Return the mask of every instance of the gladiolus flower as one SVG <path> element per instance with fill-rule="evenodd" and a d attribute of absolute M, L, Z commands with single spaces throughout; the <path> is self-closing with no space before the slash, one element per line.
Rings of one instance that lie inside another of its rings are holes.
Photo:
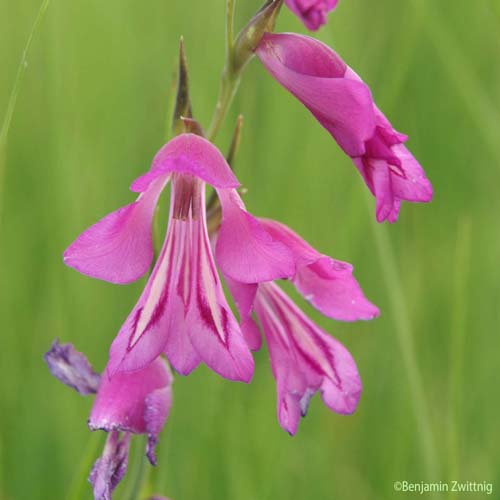
<path fill-rule="evenodd" d="M 338 0 L 285 0 L 285 3 L 293 13 L 299 17 L 308 30 L 314 31 L 318 30 L 323 25 L 327 23 L 327 14 L 331 11 L 335 9 L 338 3 Z"/>
<path fill-rule="evenodd" d="M 333 137 L 346 154 L 350 156 L 376 200 L 376 217 L 379 222 L 386 220 L 393 222 L 397 220 L 401 201 L 428 202 L 432 197 L 432 187 L 420 165 L 403 144 L 407 140 L 406 136 L 395 131 L 387 119 L 375 105 L 369 88 L 352 69 L 348 67 L 334 51 L 321 42 L 310 37 L 293 34 L 265 34 L 256 52 L 266 69 L 278 82 L 303 103 L 320 123 Z"/>
<path fill-rule="evenodd" d="M 155 448 L 158 441 L 158 436 L 168 416 L 172 401 L 172 385 L 173 379 L 167 364 L 163 359 L 157 358 L 143 369 L 132 373 L 120 373 L 111 378 L 105 374 L 101 377 L 93 371 L 86 357 L 70 344 L 62 345 L 55 341 L 44 357 L 52 374 L 59 380 L 82 394 L 97 393 L 88 423 L 90 430 L 103 430 L 109 433 L 102 455 L 95 463 L 89 477 L 94 489 L 95 500 L 110 500 L 112 492 L 126 473 L 130 440 L 131 434 L 146 434 L 148 438 L 146 454 L 152 465 L 156 465 Z"/>
<path fill-rule="evenodd" d="M 173 139 L 158 152 L 148 173 L 133 182 L 131 189 L 140 193 L 137 201 L 109 215 L 83 233 L 64 253 L 65 263 L 85 274 L 116 283 L 126 283 L 136 279 L 146 272 L 152 260 L 151 221 L 159 195 L 170 179 L 172 183 L 169 223 L 163 247 L 143 292 L 112 345 L 107 369 L 111 374 L 142 369 L 164 352 L 174 368 L 181 374 L 188 374 L 202 361 L 222 376 L 232 380 L 249 381 L 253 372 L 253 359 L 243 337 L 239 326 L 226 301 L 208 240 L 205 201 L 205 183 L 210 184 L 224 201 L 223 220 L 217 248 L 218 261 L 228 275 L 241 282 L 260 282 L 290 276 L 294 271 L 293 259 L 288 249 L 269 235 L 257 219 L 251 216 L 232 194 L 239 183 L 219 151 L 207 140 L 192 134 L 183 134 Z"/>
<path fill-rule="evenodd" d="M 277 383 L 278 399 L 278 417 L 281 427 L 292 435 L 296 433 L 300 417 L 305 415 L 312 395 L 319 390 L 326 405 L 336 413 L 349 414 L 355 410 L 361 393 L 361 383 L 354 360 L 345 347 L 326 333 L 306 316 L 286 294 L 274 283 L 243 283 L 225 276 L 229 288 L 239 311 L 241 328 L 251 350 L 259 350 L 261 343 L 260 331 L 252 316 L 254 311 L 262 327 L 270 354 L 272 370 Z M 366 299 L 358 283 L 352 275 L 353 267 L 349 264 L 321 254 L 288 227 L 275 221 L 262 219 L 260 221 L 270 237 L 286 246 L 293 256 L 296 268 L 294 275 L 289 278 L 299 292 L 317 309 L 326 316 L 343 321 L 370 320 L 379 315 L 379 309 Z"/>

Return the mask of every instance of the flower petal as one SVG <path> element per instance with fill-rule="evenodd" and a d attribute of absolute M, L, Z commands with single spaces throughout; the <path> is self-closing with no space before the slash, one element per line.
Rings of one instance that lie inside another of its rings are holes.
<path fill-rule="evenodd" d="M 361 393 L 361 383 L 355 362 L 345 347 L 326 333 L 310 320 L 275 283 L 260 284 L 256 298 L 255 311 L 263 329 L 269 350 L 273 373 L 277 383 L 278 397 L 278 416 L 281 426 L 292 435 L 296 432 L 300 414 L 305 415 L 310 399 L 315 392 L 320 390 L 325 404 L 332 410 L 341 414 L 349 414 L 355 410 Z"/>
<path fill-rule="evenodd" d="M 168 180 L 168 176 L 162 176 L 149 186 L 147 190 L 138 197 L 137 201 L 118 210 L 108 215 L 82 233 L 64 253 L 64 260 L 65 264 L 86 275 L 113 283 L 122 284 L 131 282 L 141 277 L 148 269 L 151 264 L 153 253 L 151 229 L 153 214 L 160 194 Z"/>
<path fill-rule="evenodd" d="M 218 235 L 216 246 L 216 257 L 218 265 L 224 275 L 242 283 L 256 283 L 293 276 L 295 272 L 295 266 L 292 255 L 285 245 L 273 239 L 258 220 L 247 212 L 241 199 L 235 190 L 217 190 L 222 207 L 222 222 Z"/>
<path fill-rule="evenodd" d="M 323 256 L 314 263 L 299 269 L 294 279 L 292 280 L 298 291 L 318 310 L 325 316 L 342 321 L 370 320 L 380 315 L 379 309 L 366 299 L 357 281 L 352 275 L 353 267 L 348 263 L 332 259 L 327 256 Z"/>
<path fill-rule="evenodd" d="M 240 185 L 237 179 L 223 156 L 217 148 L 207 140 L 195 134 L 181 134 L 174 138 L 161 148 L 154 158 L 150 171 L 134 181 L 131 187 L 131 191 L 144 192 L 154 180 L 163 175 L 174 173 L 189 174 L 207 183 L 216 188 L 234 188 Z"/>
<path fill-rule="evenodd" d="M 401 170 L 405 173 L 404 177 L 391 172 L 391 180 L 395 196 L 399 199 L 414 202 L 428 202 L 432 200 L 433 192 L 431 183 L 427 178 L 422 168 L 418 162 L 403 144 L 398 144 L 391 147 L 393 152 L 401 162 Z"/>
<path fill-rule="evenodd" d="M 88 424 L 92 431 L 99 429 L 109 431 L 116 430 L 141 434 L 157 434 L 165 422 L 171 402 L 171 396 L 169 391 L 154 392 L 160 389 L 170 389 L 172 382 L 172 376 L 165 361 L 158 358 L 141 370 L 135 372 L 117 373 L 111 379 L 107 372 L 102 378 L 100 387 L 92 409 Z M 158 409 L 155 414 L 151 414 L 153 402 Z M 159 397 L 163 398 L 160 405 Z"/>
<path fill-rule="evenodd" d="M 291 279 L 299 292 L 317 309 L 326 316 L 342 321 L 355 321 L 360 319 L 369 320 L 379 315 L 379 310 L 365 298 L 359 285 L 352 275 L 353 268 L 350 264 L 322 255 L 292 230 L 279 222 L 263 218 L 261 222 L 272 237 L 286 245 L 293 254 L 296 262 L 297 272 Z"/>
<path fill-rule="evenodd" d="M 89 479 L 93 486 L 94 500 L 111 500 L 113 491 L 119 483 L 125 474 L 127 469 L 130 438 L 130 433 L 125 433 L 120 437 L 118 431 L 113 431 L 108 436 L 103 453 L 95 463 L 90 474 Z"/>
<path fill-rule="evenodd" d="M 315 117 L 329 132 L 335 139 L 341 148 L 350 156 L 359 156 L 365 153 L 365 143 L 373 134 L 375 126 L 375 117 L 371 93 L 367 85 L 361 81 L 345 77 L 347 66 L 335 52 L 323 43 L 310 37 L 288 33 L 286 34 L 265 34 L 256 52 L 263 65 L 274 78 L 306 106 Z"/>
<path fill-rule="evenodd" d="M 166 386 L 153 391 L 145 398 L 145 413 L 144 417 L 146 425 L 146 430 L 148 435 L 147 456 L 152 465 L 156 465 L 155 448 L 158 442 L 158 437 L 169 414 L 172 402 L 172 390 L 171 383 Z"/>
<path fill-rule="evenodd" d="M 262 343 L 262 337 L 258 327 L 251 316 L 253 309 L 254 301 L 258 286 L 257 284 L 252 284 L 240 283 L 225 276 L 225 281 L 234 300 L 240 316 L 240 326 L 244 337 L 247 344 L 252 351 L 258 351 Z"/>
<path fill-rule="evenodd" d="M 192 344 L 205 363 L 213 370 L 228 379 L 249 382 L 252 376 L 254 366 L 252 356 L 246 344 L 237 322 L 226 301 L 211 252 L 206 226 L 202 221 L 196 221 L 192 235 L 193 240 L 192 245 L 193 252 L 192 259 L 192 299 L 186 322 L 186 328 Z"/>
<path fill-rule="evenodd" d="M 46 362 L 52 375 L 67 386 L 71 387 L 81 394 L 86 395 L 97 393 L 101 376 L 93 370 L 85 355 L 75 350 L 71 343 L 62 344 L 56 339 L 53 343 L 50 349 L 43 357 Z"/>
<path fill-rule="evenodd" d="M 111 375 L 121 371 L 133 371 L 146 366 L 164 351 L 175 370 L 184 375 L 189 373 L 202 361 L 192 346 L 191 342 L 179 327 L 185 320 L 185 306 L 175 284 L 185 282 L 178 275 L 184 276 L 188 272 L 186 268 L 188 260 L 184 254 L 186 245 L 189 245 L 188 225 L 184 221 L 176 220 L 171 217 L 164 244 L 147 284 L 136 305 L 121 328 L 111 347 L 108 370 Z"/>

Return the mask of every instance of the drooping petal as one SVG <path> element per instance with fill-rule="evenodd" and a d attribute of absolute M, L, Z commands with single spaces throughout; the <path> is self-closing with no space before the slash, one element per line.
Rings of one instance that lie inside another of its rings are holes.
<path fill-rule="evenodd" d="M 156 179 L 136 201 L 111 213 L 82 233 L 64 253 L 64 260 L 65 264 L 86 275 L 113 283 L 122 284 L 131 282 L 141 277 L 148 269 L 153 258 L 152 233 L 151 227 L 153 215 L 159 196 L 169 177 L 164 175 Z"/>
<path fill-rule="evenodd" d="M 165 175 L 175 173 L 191 175 L 207 183 L 216 188 L 237 188 L 240 184 L 221 153 L 212 143 L 200 136 L 193 134 L 181 134 L 174 138 L 161 148 L 153 160 L 150 171 L 134 181 L 131 187 L 132 191 L 139 192 L 145 191 L 154 180 Z"/>
<path fill-rule="evenodd" d="M 120 436 L 119 431 L 111 431 L 107 438 L 104 450 L 101 456 L 95 463 L 90 473 L 89 480 L 93 486 L 94 500 L 111 500 L 113 491 L 119 483 L 125 474 L 127 469 L 130 438 L 130 433 L 125 433 Z"/>
<path fill-rule="evenodd" d="M 190 340 L 197 351 L 207 365 L 222 376 L 229 379 L 249 382 L 253 373 L 253 359 L 236 320 L 226 301 L 211 250 L 205 220 L 193 220 L 192 247 L 192 269 L 191 306 L 188 311 L 186 327 Z"/>
<path fill-rule="evenodd" d="M 146 396 L 145 403 L 145 411 L 144 418 L 146 425 L 146 432 L 148 436 L 147 453 L 147 457 L 152 465 L 156 465 L 156 460 L 155 449 L 158 442 L 158 437 L 169 414 L 172 402 L 172 386 L 171 381 L 168 385 L 155 390 Z"/>
<path fill-rule="evenodd" d="M 322 330 L 307 317 L 275 283 L 260 284 L 255 303 L 255 310 L 264 332 L 270 355 L 272 370 L 277 383 L 278 399 L 278 417 L 281 426 L 292 435 L 296 433 L 300 417 L 306 414 L 309 402 L 313 394 L 320 390 L 325 404 L 332 410 L 341 414 L 349 414 L 355 410 L 361 393 L 361 383 L 355 362 L 345 347 Z"/>
<path fill-rule="evenodd" d="M 360 286 L 353 276 L 353 267 L 349 264 L 321 254 L 287 226 L 269 219 L 260 220 L 272 237 L 286 245 L 295 257 L 297 272 L 291 279 L 299 292 L 317 309 L 326 316 L 342 321 L 370 320 L 379 315 L 379 310 L 365 298 Z"/>
<path fill-rule="evenodd" d="M 122 326 L 110 349 L 110 357 L 107 370 L 112 375 L 120 371 L 133 371 L 146 366 L 163 352 L 168 344 L 166 355 L 176 371 L 184 375 L 189 373 L 202 361 L 189 340 L 179 326 L 185 322 L 185 307 L 182 296 L 176 287 L 176 283 L 186 283 L 181 277 L 188 274 L 185 253 L 189 247 L 189 223 L 171 218 L 163 247 L 148 281 L 136 305 Z M 174 196 L 174 192 L 171 199 L 172 206 Z"/>
<path fill-rule="evenodd" d="M 172 377 L 167 364 L 163 359 L 158 358 L 142 369 L 135 372 L 117 373 L 111 379 L 107 373 L 104 374 L 91 412 L 88 424 L 91 430 L 97 430 L 130 432 L 138 434 L 147 434 L 153 445 L 157 440 L 157 436 L 166 421 L 171 404 L 171 391 Z M 149 454 L 154 463 L 154 456 L 153 449 L 148 448 Z"/>
<path fill-rule="evenodd" d="M 236 190 L 217 190 L 222 207 L 222 221 L 219 231 L 216 246 L 216 256 L 218 265 L 224 275 L 236 281 L 243 283 L 257 283 L 291 277 L 295 271 L 295 266 L 292 255 L 285 245 L 273 239 L 258 220 L 247 212 L 243 203 Z"/>
<path fill-rule="evenodd" d="M 358 283 L 352 274 L 353 268 L 350 264 L 333 259 L 327 256 L 323 256 L 315 262 L 300 269 L 293 280 L 294 284 L 299 292 L 317 309 L 325 316 L 342 321 L 370 320 L 380 315 L 378 308 L 369 302 L 365 297 Z"/>
<path fill-rule="evenodd" d="M 433 192 L 431 183 L 427 178 L 422 168 L 418 162 L 403 144 L 398 144 L 391 147 L 393 152 L 401 162 L 401 169 L 405 175 L 404 177 L 391 171 L 392 185 L 395 195 L 398 199 L 415 202 L 428 202 L 432 200 Z"/>
<path fill-rule="evenodd" d="M 148 363 L 164 350 L 173 367 L 181 374 L 188 374 L 202 361 L 221 376 L 233 380 L 249 381 L 253 372 L 253 360 L 236 321 L 226 301 L 211 252 L 206 225 L 204 184 L 190 175 L 174 174 L 172 182 L 171 215 L 164 247 L 141 298 L 122 328 L 112 346 L 109 366 L 110 372 L 134 370 Z"/>
<path fill-rule="evenodd" d="M 50 349 L 44 356 L 46 362 L 52 375 L 67 386 L 71 387 L 81 394 L 86 395 L 97 393 L 101 376 L 94 371 L 85 355 L 75 350 L 71 343 L 62 344 L 56 339 L 53 343 Z"/>
<path fill-rule="evenodd" d="M 338 0 L 285 0 L 286 4 L 295 15 L 297 15 L 306 27 L 308 29 L 312 31 L 316 31 L 327 22 L 327 14 L 337 6 Z"/>

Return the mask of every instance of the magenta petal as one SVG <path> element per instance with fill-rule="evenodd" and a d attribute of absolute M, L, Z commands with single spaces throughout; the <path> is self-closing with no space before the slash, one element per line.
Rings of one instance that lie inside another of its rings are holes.
<path fill-rule="evenodd" d="M 297 272 L 291 279 L 299 292 L 317 309 L 326 316 L 343 321 L 355 321 L 360 319 L 369 320 L 379 315 L 379 310 L 365 298 L 359 285 L 352 275 L 353 268 L 350 264 L 336 260 L 321 254 L 287 226 L 272 220 L 261 220 L 265 228 L 274 238 L 287 246 L 294 256 L 296 262 Z"/>
<path fill-rule="evenodd" d="M 81 394 L 86 395 L 97 393 L 101 376 L 93 370 L 85 355 L 75 350 L 72 344 L 59 344 L 57 338 L 53 343 L 50 350 L 43 356 L 52 375 L 67 386 L 71 387 Z"/>
<path fill-rule="evenodd" d="M 95 463 L 90 474 L 89 479 L 93 486 L 94 500 L 111 500 L 113 491 L 119 483 L 125 474 L 127 469 L 130 438 L 130 433 L 125 433 L 120 437 L 118 431 L 113 431 L 108 436 L 103 453 Z"/>
<path fill-rule="evenodd" d="M 151 264 L 153 254 L 151 228 L 154 211 L 160 194 L 168 178 L 164 176 L 157 180 L 133 203 L 121 208 L 105 217 L 81 234 L 75 241 L 64 253 L 64 260 L 65 264 L 88 276 L 119 284 L 129 283 L 141 277 L 148 269 Z"/>
<path fill-rule="evenodd" d="M 341 414 L 349 414 L 355 410 L 361 393 L 361 383 L 355 362 L 344 346 L 327 334 L 308 318 L 303 313 L 276 284 L 260 284 L 255 303 L 255 310 L 263 329 L 270 353 L 272 370 L 277 383 L 278 397 L 278 416 L 282 427 L 293 435 L 296 431 L 300 415 L 306 414 L 310 399 L 314 393 L 320 390 L 325 404 L 332 410 Z"/>
<path fill-rule="evenodd" d="M 344 77 L 348 67 L 335 52 L 323 43 L 310 37 L 293 34 L 265 34 L 256 52 L 263 65 L 275 79 L 305 105 L 317 119 L 330 133 L 349 156 L 359 156 L 365 153 L 365 143 L 373 134 L 375 126 L 375 117 L 371 93 L 367 85 L 361 81 Z"/>
<path fill-rule="evenodd" d="M 350 264 L 324 256 L 314 263 L 299 269 L 293 281 L 299 292 L 317 309 L 326 316 L 342 321 L 371 320 L 380 314 L 378 308 L 369 302 L 365 297 L 357 281 L 352 275 L 353 268 Z"/>
<path fill-rule="evenodd" d="M 257 284 L 249 284 L 237 282 L 225 276 L 225 281 L 234 300 L 240 316 L 240 326 L 244 337 L 247 344 L 252 351 L 258 351 L 262 343 L 262 337 L 259 328 L 256 324 L 251 316 L 253 309 L 254 301 L 258 286 Z"/>
<path fill-rule="evenodd" d="M 164 351 L 175 370 L 184 375 L 189 373 L 202 361 L 194 349 L 182 326 L 185 320 L 185 306 L 176 286 L 176 282 L 185 282 L 179 277 L 184 275 L 188 262 L 186 246 L 189 242 L 188 223 L 171 217 L 164 244 L 147 284 L 136 305 L 121 328 L 111 347 L 108 369 L 112 375 L 118 371 L 133 371 L 144 367 Z M 171 205 L 175 196 L 175 191 L 172 195 Z"/>
<path fill-rule="evenodd" d="M 191 304 L 186 322 L 186 329 L 192 344 L 207 365 L 222 376 L 231 380 L 250 381 L 254 369 L 253 359 L 234 316 L 226 301 L 212 255 L 206 227 L 203 221 L 195 221 L 193 233 L 192 278 L 193 284 L 192 289 Z"/>
<path fill-rule="evenodd" d="M 171 382 L 166 386 L 153 391 L 145 398 L 145 412 L 144 417 L 146 425 L 146 432 L 148 436 L 147 453 L 147 457 L 152 465 L 156 465 L 155 448 L 158 442 L 158 437 L 169 414 L 172 402 L 172 391 Z"/>
<path fill-rule="evenodd" d="M 404 177 L 391 172 L 391 176 L 392 186 L 396 197 L 400 199 L 415 202 L 428 202 L 432 200 L 433 191 L 431 183 L 426 177 L 422 167 L 403 144 L 398 144 L 391 147 L 393 152 L 401 162 L 401 169 L 406 173 Z"/>
<path fill-rule="evenodd" d="M 217 148 L 207 140 L 197 135 L 191 134 L 182 134 L 174 138 L 161 148 L 154 158 L 150 171 L 134 181 L 131 187 L 132 191 L 139 192 L 145 191 L 154 180 L 160 176 L 176 172 L 182 174 L 189 174 L 217 188 L 234 188 L 240 185 L 237 179 L 223 156 Z"/>
<path fill-rule="evenodd" d="M 337 7 L 338 0 L 285 0 L 285 3 L 293 13 L 299 17 L 307 29 L 314 31 L 318 30 L 322 25 L 326 24 L 328 13 Z"/>
<path fill-rule="evenodd" d="M 317 261 L 317 260 L 323 256 L 316 250 L 312 246 L 286 225 L 271 219 L 260 219 L 261 224 L 263 225 L 265 229 L 273 238 L 286 246 L 292 254 L 295 261 L 296 268 L 301 268 Z"/>
<path fill-rule="evenodd" d="M 158 358 L 141 370 L 135 372 L 117 373 L 111 379 L 108 374 L 109 370 L 103 376 L 91 413 L 88 424 L 93 431 L 99 429 L 109 431 L 116 430 L 141 434 L 151 434 L 151 397 L 159 389 L 169 388 L 172 383 L 172 376 L 165 361 Z M 164 391 L 160 393 L 163 398 L 161 410 L 155 413 L 161 420 L 155 419 L 152 433 L 157 434 L 163 425 L 170 407 L 170 391 Z M 160 407 L 156 397 L 155 395 L 155 406 Z"/>
<path fill-rule="evenodd" d="M 217 190 L 222 207 L 222 222 L 218 235 L 216 246 L 216 256 L 218 265 L 224 275 L 236 281 L 243 283 L 256 283 L 291 277 L 295 272 L 295 266 L 292 255 L 285 245 L 273 239 L 258 220 L 247 212 L 241 199 L 235 190 Z"/>
<path fill-rule="evenodd" d="M 372 175 L 373 183 L 376 200 L 376 218 L 379 223 L 390 218 L 396 207 L 397 198 L 394 197 L 394 193 L 392 185 L 392 177 L 389 168 L 384 160 L 370 160 L 370 166 L 373 170 Z M 398 212 L 394 215 L 397 219 Z"/>

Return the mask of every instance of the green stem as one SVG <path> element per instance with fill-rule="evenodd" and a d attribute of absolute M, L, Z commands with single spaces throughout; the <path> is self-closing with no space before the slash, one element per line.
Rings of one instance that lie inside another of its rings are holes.
<path fill-rule="evenodd" d="M 222 125 L 235 95 L 239 85 L 240 76 L 231 73 L 226 66 L 221 77 L 220 92 L 212 120 L 207 136 L 208 140 L 212 141 L 214 140 Z"/>
<path fill-rule="evenodd" d="M 450 382 L 449 407 L 450 411 L 447 424 L 448 438 L 448 462 L 449 466 L 448 477 L 450 481 L 462 476 L 460 443 L 463 438 L 461 415 L 463 400 L 462 395 L 463 381 L 462 377 L 464 360 L 467 313 L 467 287 L 470 270 L 470 257 L 472 236 L 471 231 L 471 219 L 465 218 L 459 220 L 454 267 L 454 273 L 455 281 L 453 289 L 454 294 L 451 324 L 452 324 L 450 341 Z M 458 498 L 458 493 L 452 493 L 451 498 Z"/>
<path fill-rule="evenodd" d="M 234 35 L 234 22 L 235 0 L 227 0 L 226 5 L 226 63 L 221 78 L 219 96 L 207 135 L 208 140 L 212 141 L 214 140 L 222 125 L 238 88 L 240 79 L 240 73 L 235 71 L 233 61 Z"/>
<path fill-rule="evenodd" d="M 229 60 L 232 56 L 234 41 L 234 20 L 235 4 L 235 0 L 227 0 L 226 9 L 226 56 Z"/>
<path fill-rule="evenodd" d="M 136 438 L 134 441 L 132 469 L 135 469 L 135 474 L 133 478 L 130 478 L 130 481 L 127 485 L 126 491 L 123 494 L 123 498 L 129 500 L 136 500 L 140 498 L 140 493 L 149 473 L 149 469 L 147 466 L 147 459 L 144 452 L 144 440 L 139 438 L 139 436 L 133 436 Z"/>

